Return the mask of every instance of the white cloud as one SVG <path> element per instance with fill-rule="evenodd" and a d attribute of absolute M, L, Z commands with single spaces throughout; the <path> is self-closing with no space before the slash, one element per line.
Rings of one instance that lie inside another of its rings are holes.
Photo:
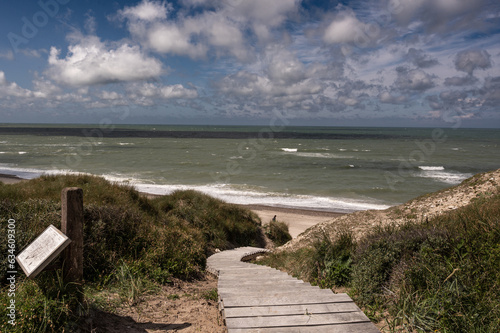
<path fill-rule="evenodd" d="M 79 86 L 148 79 L 158 77 L 163 71 L 161 62 L 154 58 L 145 55 L 138 46 L 132 46 L 125 44 L 110 46 L 100 41 L 98 37 L 93 36 L 85 37 L 80 36 L 77 41 L 68 47 L 68 53 L 65 58 L 59 58 L 60 51 L 54 47 L 51 48 L 49 58 L 49 68 L 46 73 L 55 81 L 64 84 L 75 86 Z"/>
<path fill-rule="evenodd" d="M 121 17 L 127 18 L 131 20 L 153 21 L 166 19 L 169 8 L 165 2 L 143 0 L 142 2 L 137 5 L 133 7 L 126 7 L 118 12 L 118 15 Z"/>
<path fill-rule="evenodd" d="M 160 90 L 160 95 L 161 97 L 166 99 L 175 98 L 194 98 L 198 97 L 198 94 L 196 90 L 192 89 L 188 89 L 184 87 L 180 84 L 176 84 L 174 85 L 170 85 L 161 87 Z"/>
<path fill-rule="evenodd" d="M 306 78 L 305 67 L 303 63 L 297 59 L 298 58 L 288 50 L 280 47 L 276 49 L 269 52 L 270 53 L 269 58 L 270 58 L 267 70 L 270 79 L 274 81 L 280 82 L 282 84 L 292 84 L 303 80 Z"/>
<path fill-rule="evenodd" d="M 284 22 L 288 15 L 298 10 L 299 0 L 284 0 L 270 2 L 266 0 L 238 1 L 211 1 L 187 0 L 182 2 L 185 6 L 190 7 L 204 6 L 211 9 L 192 15 L 180 14 L 174 19 L 168 19 L 167 15 L 170 9 L 170 5 L 144 0 L 140 4 L 134 7 L 128 7 L 118 12 L 118 19 L 127 20 L 129 30 L 133 37 L 141 44 L 159 53 L 170 53 L 180 55 L 187 55 L 193 58 L 203 58 L 210 52 L 218 56 L 232 55 L 238 60 L 246 62 L 253 58 L 253 49 L 246 37 L 249 30 L 254 32 L 258 39 L 268 41 L 271 35 L 271 30 Z"/>
<path fill-rule="evenodd" d="M 365 42 L 361 40 L 364 37 L 363 30 L 366 25 L 357 19 L 353 12 L 346 11 L 339 14 L 328 26 L 324 31 L 323 40 L 329 44 L 338 43 L 361 42 Z"/>
<path fill-rule="evenodd" d="M 150 103 L 151 105 L 154 104 L 154 99 L 189 99 L 198 97 L 197 90 L 193 89 L 189 89 L 180 84 L 170 85 L 163 85 L 151 83 L 144 83 L 140 84 L 136 84 L 132 85 L 128 88 L 130 97 L 135 100 L 140 100 L 144 101 L 146 98 Z"/>
<path fill-rule="evenodd" d="M 200 44 L 192 44 L 188 33 L 173 24 L 159 24 L 147 31 L 147 40 L 150 47 L 157 52 L 162 53 L 170 53 L 180 55 L 188 55 L 193 58 L 199 58 L 204 56 L 207 50 L 205 46 Z"/>
<path fill-rule="evenodd" d="M 15 97 L 21 98 L 32 97 L 33 93 L 29 90 L 22 88 L 19 86 L 14 82 L 10 82 L 6 79 L 4 71 L 0 71 L 0 97 L 9 99 Z"/>

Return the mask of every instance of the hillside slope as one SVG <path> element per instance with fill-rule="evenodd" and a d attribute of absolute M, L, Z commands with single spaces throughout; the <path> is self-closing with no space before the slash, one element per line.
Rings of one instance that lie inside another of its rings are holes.
<path fill-rule="evenodd" d="M 400 225 L 406 222 L 424 221 L 441 214 L 467 205 L 479 198 L 492 196 L 500 192 L 500 169 L 494 171 L 478 174 L 465 180 L 459 185 L 436 192 L 418 197 L 403 204 L 383 210 L 367 210 L 344 215 L 316 225 L 308 229 L 297 237 L 283 246 L 276 251 L 293 251 L 299 248 L 309 246 L 316 240 L 321 239 L 325 233 L 329 235 L 334 235 L 341 230 L 351 229 L 355 238 L 359 240 L 368 232 L 377 226 L 383 226 L 391 224 Z"/>

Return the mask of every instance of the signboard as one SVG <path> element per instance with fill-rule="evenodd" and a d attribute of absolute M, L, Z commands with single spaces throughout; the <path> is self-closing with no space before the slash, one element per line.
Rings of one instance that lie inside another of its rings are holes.
<path fill-rule="evenodd" d="M 25 273 L 29 277 L 34 277 L 40 273 L 48 264 L 68 246 L 71 241 L 65 234 L 52 225 L 51 225 L 19 254 L 16 258 L 17 261 Z"/>

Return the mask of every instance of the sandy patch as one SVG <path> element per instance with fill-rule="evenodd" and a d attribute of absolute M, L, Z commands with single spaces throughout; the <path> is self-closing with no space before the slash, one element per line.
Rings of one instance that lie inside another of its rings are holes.
<path fill-rule="evenodd" d="M 344 214 L 340 213 L 299 209 L 295 209 L 257 205 L 243 206 L 249 208 L 259 216 L 263 224 L 264 225 L 269 223 L 276 214 L 277 221 L 284 222 L 288 225 L 290 234 L 294 238 L 309 228 L 319 223 L 329 221 Z"/>
<path fill-rule="evenodd" d="M 102 312 L 97 312 L 88 320 L 85 329 L 97 333 L 101 332 L 114 333 L 124 332 L 135 333 L 184 332 L 182 333 L 201 332 L 222 333 L 226 331 L 216 301 L 204 299 L 203 294 L 217 288 L 217 279 L 208 273 L 206 279 L 201 281 L 189 282 L 178 281 L 172 286 L 164 286 L 158 294 L 147 296 L 139 304 L 132 306 L 124 304 L 114 313 Z"/>

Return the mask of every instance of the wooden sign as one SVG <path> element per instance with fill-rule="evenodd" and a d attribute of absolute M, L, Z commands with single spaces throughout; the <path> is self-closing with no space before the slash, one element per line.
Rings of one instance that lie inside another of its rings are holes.
<path fill-rule="evenodd" d="M 37 275 L 55 258 L 68 246 L 71 241 L 65 234 L 52 225 L 51 225 L 41 234 L 15 258 L 25 273 L 29 277 L 34 277 Z"/>

